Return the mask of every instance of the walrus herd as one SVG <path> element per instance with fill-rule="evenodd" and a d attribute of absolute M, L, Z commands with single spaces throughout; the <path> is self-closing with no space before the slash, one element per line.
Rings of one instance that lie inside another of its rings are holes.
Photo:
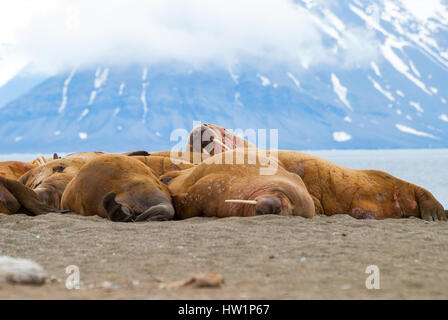
<path fill-rule="evenodd" d="M 347 214 L 358 219 L 375 219 L 416 217 L 430 221 L 446 221 L 448 213 L 429 191 L 380 171 L 348 169 L 313 155 L 297 151 L 257 149 L 253 144 L 219 126 L 209 124 L 197 126 L 191 133 L 187 149 L 183 152 L 164 151 L 152 154 L 142 151 L 115 154 L 100 152 L 75 153 L 62 158 L 55 154 L 53 159 L 39 158 L 31 162 L 0 162 L 0 213 L 38 215 L 53 212 L 65 213 L 72 212 L 86 216 L 97 215 L 118 222 L 162 221 L 200 216 L 230 217 L 269 214 L 297 216 L 311 218 L 316 214 L 324 215 Z M 272 168 L 276 169 L 268 174 L 260 173 Z"/>

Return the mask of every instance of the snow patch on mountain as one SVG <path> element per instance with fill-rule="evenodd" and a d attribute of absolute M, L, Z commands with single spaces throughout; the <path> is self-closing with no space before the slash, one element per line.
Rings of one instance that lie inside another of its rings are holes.
<path fill-rule="evenodd" d="M 94 89 L 91 93 L 89 100 L 88 105 L 92 105 L 94 102 L 98 92 L 99 92 L 102 87 L 106 83 L 109 73 L 109 68 L 101 69 L 103 68 L 98 67 L 96 72 L 95 75 L 94 85 Z"/>
<path fill-rule="evenodd" d="M 293 81 L 296 86 L 296 87 L 300 89 L 301 87 L 300 81 L 290 72 L 288 72 L 286 73 L 289 78 Z"/>
<path fill-rule="evenodd" d="M 378 77 L 381 77 L 381 73 L 379 68 L 377 64 L 373 61 L 371 62 L 371 66 L 375 73 Z"/>
<path fill-rule="evenodd" d="M 424 110 L 421 106 L 419 102 L 411 101 L 410 100 L 410 105 L 415 108 L 418 112 L 423 113 L 424 111 Z"/>
<path fill-rule="evenodd" d="M 123 81 L 120 85 L 118 93 L 119 96 L 122 96 L 124 91 L 125 85 L 125 84 Z"/>
<path fill-rule="evenodd" d="M 271 83 L 270 79 L 260 74 L 257 74 L 257 77 L 261 80 L 262 84 L 262 86 L 269 86 Z"/>
<path fill-rule="evenodd" d="M 79 115 L 78 122 L 80 121 L 89 113 L 89 109 L 85 108 L 87 109 L 84 109 L 80 116 Z"/>
<path fill-rule="evenodd" d="M 418 87 L 422 90 L 429 95 L 433 94 L 429 91 L 424 83 L 409 72 L 410 70 L 406 63 L 404 63 L 402 59 L 394 52 L 393 48 L 399 49 L 401 52 L 406 43 L 397 41 L 392 38 L 388 38 L 385 43 L 385 44 L 381 46 L 381 50 L 384 56 L 397 71 L 401 73 Z"/>
<path fill-rule="evenodd" d="M 352 137 L 351 135 L 347 133 L 342 131 L 338 131 L 333 133 L 333 137 L 334 141 L 339 142 L 346 142 L 352 139 Z"/>
<path fill-rule="evenodd" d="M 67 96 L 68 91 L 68 87 L 72 79 L 76 72 L 76 68 L 73 68 L 67 79 L 64 81 L 64 85 L 62 95 L 62 101 L 60 106 L 58 110 L 58 113 L 62 113 L 66 108 L 68 99 Z"/>
<path fill-rule="evenodd" d="M 146 93 L 146 89 L 148 85 L 148 83 L 146 82 L 148 74 L 148 70 L 146 67 L 143 69 L 142 76 L 142 89 L 140 99 L 143 105 L 143 110 L 142 123 L 144 123 L 146 122 L 146 118 L 148 111 L 148 107 Z"/>
<path fill-rule="evenodd" d="M 401 131 L 405 133 L 406 133 L 419 136 L 435 139 L 437 139 L 438 138 L 431 134 L 425 132 L 419 131 L 410 127 L 400 124 L 396 124 L 396 128 Z"/>
<path fill-rule="evenodd" d="M 375 89 L 379 91 L 382 94 L 388 99 L 391 101 L 395 101 L 395 99 L 393 95 L 389 92 L 381 87 L 382 86 L 371 77 L 369 75 L 368 78 L 372 83 Z"/>
<path fill-rule="evenodd" d="M 347 98 L 347 92 L 348 92 L 347 88 L 342 85 L 338 77 L 333 73 L 331 75 L 331 80 L 333 85 L 333 89 L 336 94 L 340 100 L 348 109 L 353 110 L 352 105 L 351 107 L 350 103 Z"/>
<path fill-rule="evenodd" d="M 439 117 L 439 119 L 445 122 L 448 122 L 448 115 L 444 114 L 441 114 Z"/>

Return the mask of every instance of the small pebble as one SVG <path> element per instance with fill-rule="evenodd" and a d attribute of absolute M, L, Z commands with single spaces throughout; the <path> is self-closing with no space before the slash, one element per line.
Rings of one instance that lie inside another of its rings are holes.
<path fill-rule="evenodd" d="M 102 284 L 102 287 L 109 290 L 117 290 L 121 288 L 121 286 L 117 284 L 112 284 L 112 283 L 108 281 L 104 281 Z"/>
<path fill-rule="evenodd" d="M 301 257 L 300 260 L 301 264 L 302 263 L 306 262 L 306 258 L 305 257 Z"/>
<path fill-rule="evenodd" d="M 133 286 L 139 286 L 140 285 L 140 281 L 138 280 L 133 280 L 132 283 Z"/>

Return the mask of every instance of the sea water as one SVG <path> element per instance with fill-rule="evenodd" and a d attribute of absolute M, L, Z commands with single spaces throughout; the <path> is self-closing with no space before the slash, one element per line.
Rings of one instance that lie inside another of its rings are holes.
<path fill-rule="evenodd" d="M 307 152 L 321 157 L 333 162 L 350 168 L 359 169 L 373 169 L 385 171 L 399 178 L 423 187 L 432 192 L 445 208 L 448 208 L 448 149 L 414 149 L 410 150 L 343 150 L 307 151 Z M 36 154 L 10 154 L 8 155 L 0 155 L 0 161 L 14 160 L 19 161 L 28 161 L 34 159 L 40 155 Z M 43 155 L 50 158 L 53 155 Z"/>

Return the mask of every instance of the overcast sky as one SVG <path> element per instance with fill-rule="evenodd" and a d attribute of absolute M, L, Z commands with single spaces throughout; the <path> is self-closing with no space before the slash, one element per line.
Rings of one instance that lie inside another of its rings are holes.
<path fill-rule="evenodd" d="M 345 50 L 335 55 L 331 48 L 324 45 L 322 30 L 317 26 L 314 18 L 303 6 L 305 1 L 298 1 L 300 5 L 291 0 L 155 0 L 149 1 L 132 0 L 0 0 L 0 50 L 0 86 L 30 60 L 42 71 L 49 73 L 56 72 L 74 65 L 140 63 L 155 63 L 165 61 L 177 61 L 198 67 L 209 65 L 221 67 L 241 63 L 257 63 L 264 66 L 284 63 L 301 68 L 324 64 L 353 65 L 370 61 L 377 56 L 377 40 L 366 30 L 348 27 L 340 34 Z M 420 19 L 426 19 L 440 9 L 440 0 L 399 0 Z M 331 0 L 317 0 L 327 2 Z"/>

